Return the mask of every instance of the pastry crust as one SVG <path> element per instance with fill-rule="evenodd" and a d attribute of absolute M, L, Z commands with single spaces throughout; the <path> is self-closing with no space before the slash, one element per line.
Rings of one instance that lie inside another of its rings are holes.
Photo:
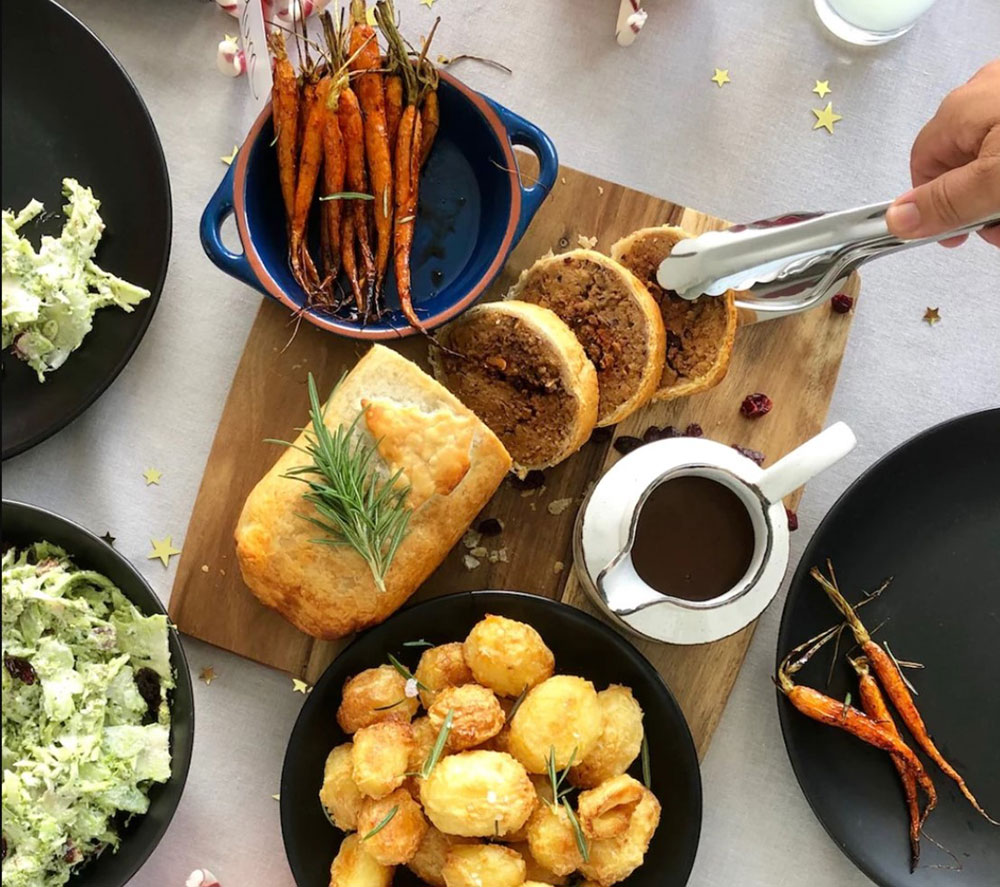
<path fill-rule="evenodd" d="M 597 426 L 615 425 L 646 403 L 658 389 L 664 363 L 666 336 L 662 317 L 656 302 L 643 283 L 629 270 L 611 258 L 590 249 L 576 249 L 562 254 L 545 256 L 524 271 L 506 297 L 548 307 L 567 323 L 580 341 L 597 372 L 600 396 Z"/>
<path fill-rule="evenodd" d="M 666 225 L 638 230 L 616 242 L 611 249 L 612 257 L 634 273 L 645 285 L 659 306 L 666 331 L 666 352 L 662 378 L 652 399 L 660 401 L 683 397 L 709 389 L 722 381 L 728 369 L 738 321 L 738 313 L 735 303 L 735 292 L 731 290 L 721 297 L 703 297 L 690 303 L 661 288 L 656 279 L 656 273 L 661 261 L 668 256 L 677 242 L 693 236 L 679 227 Z"/>
<path fill-rule="evenodd" d="M 596 423 L 599 397 L 596 371 L 574 333 L 553 311 L 535 304 L 512 300 L 479 304 L 437 332 L 442 347 L 430 346 L 430 362 L 438 380 L 455 392 L 491 426 L 514 458 L 514 470 L 523 477 L 529 470 L 554 466 L 578 450 L 589 438 Z"/>
<path fill-rule="evenodd" d="M 303 484 L 283 476 L 291 468 L 308 463 L 308 457 L 293 446 L 288 448 L 248 496 L 235 531 L 237 555 L 244 581 L 261 602 L 274 609 L 301 630 L 317 638 L 333 639 L 381 622 L 402 605 L 448 553 L 503 480 L 512 461 L 497 437 L 458 399 L 412 363 L 384 346 L 374 345 L 343 380 L 326 405 L 325 419 L 329 428 L 355 421 L 365 399 L 377 408 L 372 421 L 384 433 L 380 453 L 394 460 L 384 466 L 387 476 L 401 467 L 419 492 L 406 534 L 385 577 L 386 591 L 379 591 L 363 558 L 350 547 L 316 544 L 317 528 L 299 516 L 311 506 L 302 500 Z M 452 431 L 455 441 L 469 439 L 465 470 L 459 447 L 447 446 L 449 454 L 438 458 L 419 442 L 422 421 L 445 441 Z M 357 426 L 374 443 L 366 421 Z M 307 428 L 294 443 L 303 445 Z"/>

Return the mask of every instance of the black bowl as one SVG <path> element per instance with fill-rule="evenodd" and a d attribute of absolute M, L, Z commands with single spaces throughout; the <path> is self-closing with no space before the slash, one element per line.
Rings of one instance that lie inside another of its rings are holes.
<path fill-rule="evenodd" d="M 194 729 L 194 702 L 188 664 L 176 630 L 170 629 L 169 649 L 177 683 L 169 698 L 172 717 L 170 736 L 172 759 L 172 775 L 166 783 L 154 785 L 149 791 L 150 806 L 146 815 L 134 817 L 121 831 L 122 841 L 116 853 L 106 853 L 82 868 L 67 882 L 67 887 L 122 887 L 132 878 L 155 848 L 168 828 L 183 791 L 191 759 Z M 24 546 L 39 541 L 46 541 L 64 548 L 77 566 L 96 571 L 108 577 L 139 610 L 147 615 L 167 613 L 159 599 L 135 568 L 109 545 L 79 525 L 42 508 L 5 499 L 2 503 L 2 539 L 4 545 Z"/>
<path fill-rule="evenodd" d="M 601 689 L 614 682 L 630 687 L 645 713 L 644 723 L 651 755 L 652 789 L 663 805 L 661 820 L 642 867 L 621 884 L 631 887 L 683 887 L 687 882 L 699 842 L 702 807 L 700 774 L 695 747 L 679 705 L 652 665 L 620 635 L 600 621 L 571 606 L 536 595 L 503 591 L 478 591 L 435 598 L 404 609 L 381 625 L 359 636 L 331 664 L 314 687 L 302 709 L 289 740 L 282 773 L 280 796 L 282 832 L 287 856 L 298 887 L 328 887 L 329 867 L 344 835 L 329 823 L 318 799 L 325 759 L 331 748 L 347 740 L 334 719 L 345 680 L 363 670 L 386 662 L 387 653 L 395 653 L 409 668 L 415 668 L 422 649 L 402 647 L 403 642 L 424 639 L 435 644 L 463 640 L 473 625 L 489 612 L 534 625 L 555 655 L 557 672 L 584 676 Z M 420 883 L 405 867 L 399 867 L 393 884 L 397 887 L 411 887 Z M 641 770 L 637 761 L 630 772 L 641 779 Z"/>
<path fill-rule="evenodd" d="M 65 202 L 60 192 L 62 177 L 74 177 L 94 190 L 106 228 L 94 259 L 102 268 L 152 291 L 130 314 L 110 306 L 95 313 L 92 331 L 64 365 L 39 383 L 33 370 L 7 350 L 3 353 L 2 402 L 2 459 L 7 459 L 39 443 L 75 419 L 109 387 L 135 351 L 154 315 L 166 274 L 171 238 L 171 199 L 167 168 L 156 129 L 138 91 L 116 58 L 83 23 L 51 0 L 2 3 L 2 207 L 20 210 L 32 197 L 42 200 L 50 214 L 59 211 Z M 64 220 L 62 214 L 35 221 L 21 230 L 37 248 L 41 234 L 59 236 Z"/>

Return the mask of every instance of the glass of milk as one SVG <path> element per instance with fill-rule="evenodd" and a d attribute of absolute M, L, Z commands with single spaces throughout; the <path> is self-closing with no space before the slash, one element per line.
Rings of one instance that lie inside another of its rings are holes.
<path fill-rule="evenodd" d="M 923 14 L 933 5 L 936 0 L 812 0 L 819 18 L 833 34 L 846 41 L 861 45 L 875 45 L 889 41 L 908 31 Z"/>

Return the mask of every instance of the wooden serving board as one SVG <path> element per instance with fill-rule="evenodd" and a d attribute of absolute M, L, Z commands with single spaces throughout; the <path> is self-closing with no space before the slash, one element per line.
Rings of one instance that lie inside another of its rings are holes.
<path fill-rule="evenodd" d="M 242 582 L 235 558 L 233 531 L 247 494 L 280 454 L 265 438 L 289 439 L 307 418 L 306 376 L 312 371 L 322 392 L 330 389 L 368 347 L 366 343 L 335 337 L 304 323 L 295 334 L 286 309 L 269 298 L 260 305 L 222 415 L 187 532 L 169 609 L 181 632 L 313 682 L 347 641 L 321 642 L 299 632 L 276 613 L 260 605 Z M 639 435 L 651 425 L 700 423 L 707 437 L 764 451 L 770 463 L 817 432 L 824 422 L 852 319 L 823 308 L 802 315 L 740 328 L 728 377 L 711 391 L 672 403 L 649 405 L 616 427 L 614 435 Z M 470 571 L 464 560 L 469 550 L 460 543 L 417 593 L 414 599 L 471 589 L 516 589 L 559 598 L 597 614 L 572 572 L 571 535 L 576 512 L 589 487 L 619 456 L 607 434 L 546 474 L 544 487 L 531 491 L 505 481 L 480 516 L 500 518 L 504 532 L 480 543 L 495 554 Z M 695 233 L 726 225 L 700 213 L 564 167 L 554 188 L 490 292 L 493 298 L 505 292 L 523 269 L 549 250 L 559 252 L 577 246 L 579 237 L 598 237 L 596 249 L 607 251 L 616 239 L 641 227 L 671 222 Z M 683 648 L 641 641 L 637 644 L 661 673 L 680 702 L 702 756 L 718 722 L 752 636 L 753 626 L 715 644 Z M 746 393 L 765 391 L 776 404 L 769 416 L 753 421 L 743 418 L 737 410 Z M 413 336 L 393 346 L 426 368 L 426 342 Z M 847 289 L 857 295 L 856 278 Z M 798 493 L 787 503 L 794 509 Z"/>

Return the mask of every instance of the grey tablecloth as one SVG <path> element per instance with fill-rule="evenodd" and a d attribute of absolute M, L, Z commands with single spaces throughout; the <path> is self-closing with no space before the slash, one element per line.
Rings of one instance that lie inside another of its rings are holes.
<path fill-rule="evenodd" d="M 994 0 L 941 0 L 910 34 L 879 50 L 856 50 L 826 37 L 806 0 L 648 0 L 649 22 L 631 49 L 618 48 L 612 36 L 618 0 L 438 0 L 438 52 L 489 55 L 514 69 L 511 76 L 468 62 L 455 73 L 546 129 L 566 164 L 730 219 L 750 219 L 785 210 L 845 207 L 890 197 L 907 187 L 907 156 L 912 139 L 944 94 L 1000 50 L 1000 5 Z M 107 42 L 137 82 L 158 127 L 169 163 L 175 211 L 170 271 L 160 307 L 145 339 L 127 369 L 93 408 L 59 435 L 3 466 L 3 495 L 48 506 L 100 533 L 109 529 L 165 601 L 176 569 L 146 559 L 150 537 L 169 533 L 181 545 L 217 421 L 259 297 L 209 264 L 197 240 L 197 218 L 225 170 L 219 159 L 241 138 L 251 118 L 245 83 L 215 73 L 215 44 L 235 23 L 208 1 L 71 0 L 70 6 Z M 849 457 L 809 486 L 800 510 L 801 529 L 793 537 L 793 563 L 826 510 L 860 472 L 892 447 L 939 420 L 1000 403 L 1000 255 L 978 240 L 953 253 L 933 246 L 881 261 L 864 273 L 863 292 L 830 414 L 851 424 L 861 443 Z M 139 887 L 180 887 L 193 867 L 209 867 L 227 887 L 281 887 L 292 882 L 283 854 L 275 800 L 284 746 L 303 697 L 293 693 L 288 677 L 186 639 L 192 670 L 213 665 L 219 677 L 209 686 L 196 681 L 197 723 L 194 759 L 183 800 L 168 834 L 134 882 Z M 705 808 L 703 836 L 691 883 L 697 887 L 847 886 L 868 884 L 823 832 L 797 787 L 782 745 L 769 678 L 781 600 L 766 612 L 704 765 Z M 427 32 L 433 13 L 413 0 L 396 0 L 412 37 Z M 830 100 L 843 118 L 833 136 L 812 129 L 812 109 Z M 714 67 L 728 68 L 733 82 L 721 90 L 708 81 Z M 161 485 L 146 487 L 140 472 L 151 465 L 164 470 Z M 810 92 L 815 79 L 829 79 L 833 93 L 822 102 Z M 942 322 L 932 328 L 920 320 L 926 306 L 940 307 Z"/>

